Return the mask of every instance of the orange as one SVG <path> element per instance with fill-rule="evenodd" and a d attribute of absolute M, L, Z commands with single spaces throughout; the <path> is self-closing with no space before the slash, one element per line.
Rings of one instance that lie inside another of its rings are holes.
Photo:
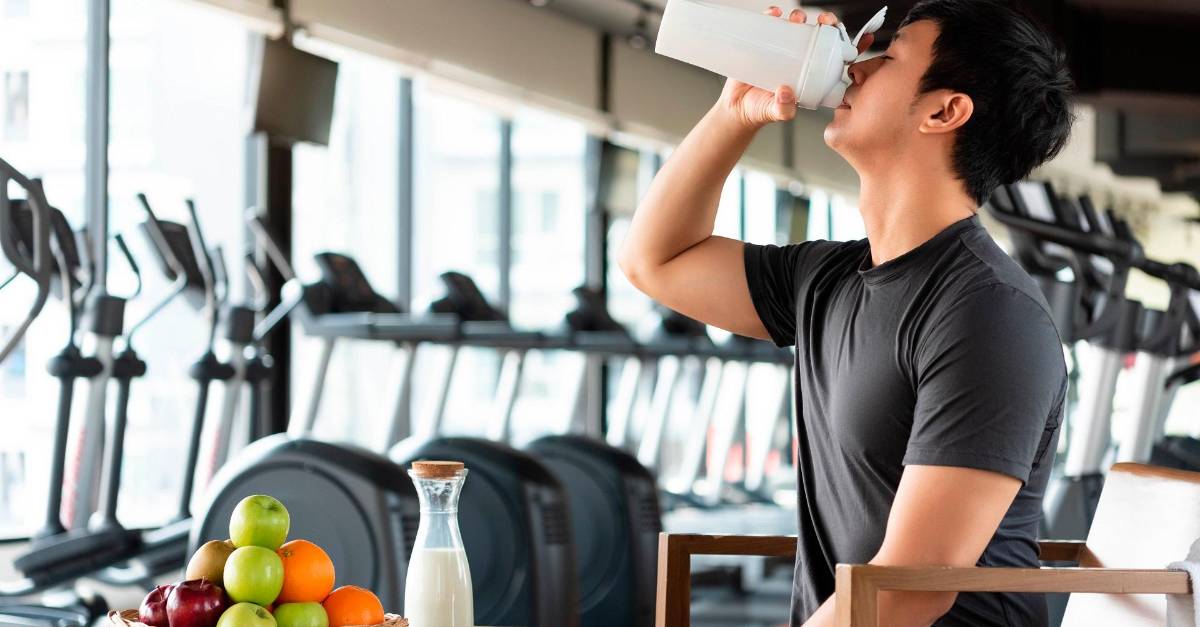
<path fill-rule="evenodd" d="M 285 543 L 276 551 L 283 563 L 284 577 L 282 588 L 276 600 L 276 604 L 300 602 L 321 602 L 327 597 L 335 584 L 335 571 L 333 563 L 324 550 L 310 541 L 300 539 Z"/>
<path fill-rule="evenodd" d="M 383 606 L 377 597 L 369 590 L 357 586 L 347 585 L 331 592 L 322 604 L 327 613 L 329 627 L 337 627 L 365 625 L 376 625 L 383 622 L 385 618 Z"/>

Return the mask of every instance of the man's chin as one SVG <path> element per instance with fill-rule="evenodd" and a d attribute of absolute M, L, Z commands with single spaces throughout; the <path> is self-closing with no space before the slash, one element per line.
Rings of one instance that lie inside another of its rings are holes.
<path fill-rule="evenodd" d="M 826 145 L 832 149 L 837 150 L 839 144 L 845 134 L 845 130 L 836 118 L 826 126 L 823 133 L 823 138 Z"/>

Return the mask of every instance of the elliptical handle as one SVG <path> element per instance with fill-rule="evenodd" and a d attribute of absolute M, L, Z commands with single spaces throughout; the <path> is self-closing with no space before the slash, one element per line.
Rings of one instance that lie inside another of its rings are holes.
<path fill-rule="evenodd" d="M 126 300 L 131 300 L 141 294 L 143 287 L 143 282 L 140 268 L 124 239 L 123 234 L 117 233 L 113 238 L 120 252 L 133 273 L 135 278 L 136 286 L 133 294 L 127 297 Z"/>
<path fill-rule="evenodd" d="M 228 301 L 230 289 L 228 271 L 223 248 L 221 245 L 217 245 L 212 251 L 214 263 L 214 281 L 217 292 L 217 303 L 222 304 Z"/>
<path fill-rule="evenodd" d="M 198 264 L 205 286 L 206 298 L 213 301 L 210 305 L 215 304 L 216 289 L 215 268 L 213 260 L 206 243 L 200 225 L 194 201 L 186 198 L 185 202 L 189 216 L 189 226 L 188 230 L 197 259 L 202 263 Z"/>
<path fill-rule="evenodd" d="M 267 224 L 260 218 L 253 208 L 246 211 L 247 224 L 255 235 L 260 245 L 262 245 L 271 261 L 276 267 L 285 281 L 290 281 L 296 278 L 296 273 L 275 239 L 271 234 Z"/>
<path fill-rule="evenodd" d="M 50 288 L 50 278 L 53 266 L 50 254 L 49 236 L 50 232 L 50 208 L 40 184 L 26 177 L 4 160 L 0 158 L 0 249 L 19 272 L 23 272 L 34 280 L 37 289 L 35 298 L 25 318 L 9 339 L 0 346 L 0 363 L 13 351 L 48 299 Z M 26 190 L 33 217 L 33 244 L 29 259 L 20 254 L 16 239 L 11 201 L 7 190 L 10 179 Z"/>
<path fill-rule="evenodd" d="M 189 216 L 189 226 L 188 230 L 195 254 L 200 262 L 198 264 L 205 286 L 206 309 L 210 322 L 208 345 L 210 352 L 215 342 L 217 329 L 219 322 L 219 305 L 216 292 L 215 265 L 204 238 L 194 200 L 189 198 L 185 200 Z"/>
<path fill-rule="evenodd" d="M 168 243 L 160 222 L 152 208 L 145 194 L 138 192 L 137 197 L 146 214 L 148 229 L 156 247 L 165 261 L 169 272 L 168 278 L 174 281 L 187 278 L 186 269 L 176 256 Z"/>
<path fill-rule="evenodd" d="M 20 271 L 15 269 L 9 276 L 7 276 L 4 280 L 0 281 L 0 290 L 2 290 L 13 281 L 16 277 L 20 275 Z"/>
<path fill-rule="evenodd" d="M 244 259 L 244 265 L 248 279 L 251 285 L 255 295 L 251 306 L 256 310 L 261 312 L 265 311 L 270 301 L 270 296 L 268 292 L 266 280 L 256 263 L 255 256 L 251 253 L 247 253 Z"/>

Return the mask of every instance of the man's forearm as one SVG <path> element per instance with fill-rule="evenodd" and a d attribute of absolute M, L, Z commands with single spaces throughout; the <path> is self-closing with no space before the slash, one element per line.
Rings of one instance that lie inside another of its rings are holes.
<path fill-rule="evenodd" d="M 952 593 L 890 592 L 880 592 L 877 600 L 879 611 L 880 625 L 886 627 L 926 627 L 939 618 L 949 610 L 957 595 Z M 804 627 L 833 627 L 835 619 L 835 599 L 831 597 L 804 623 Z"/>
<path fill-rule="evenodd" d="M 753 139 L 756 129 L 736 118 L 719 102 L 705 115 L 673 153 L 657 174 L 649 190 L 640 203 L 622 247 L 620 258 L 621 267 L 629 274 L 658 267 L 711 236 L 724 182 Z"/>

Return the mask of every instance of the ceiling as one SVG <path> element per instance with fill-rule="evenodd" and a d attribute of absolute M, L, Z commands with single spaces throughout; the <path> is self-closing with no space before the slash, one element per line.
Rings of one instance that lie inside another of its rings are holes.
<path fill-rule="evenodd" d="M 1118 174 L 1128 176 L 1148 176 L 1158 179 L 1164 191 L 1188 192 L 1200 200 L 1200 81 L 1194 63 L 1195 43 L 1200 37 L 1200 0 L 1147 1 L 1143 0 L 1024 0 L 1019 3 L 1052 29 L 1067 51 L 1080 99 L 1097 108 L 1098 135 L 1108 139 L 1098 144 L 1098 156 Z M 634 45 L 651 46 L 666 0 L 533 0 L 533 4 L 544 3 L 545 9 L 559 12 L 614 35 L 629 38 Z M 889 20 L 877 35 L 878 46 L 885 45 L 914 0 L 821 0 L 820 6 L 838 14 L 853 30 L 871 17 L 883 3 L 889 4 Z M 756 10 L 772 3 L 788 9 L 797 5 L 795 0 L 716 0 Z"/>

